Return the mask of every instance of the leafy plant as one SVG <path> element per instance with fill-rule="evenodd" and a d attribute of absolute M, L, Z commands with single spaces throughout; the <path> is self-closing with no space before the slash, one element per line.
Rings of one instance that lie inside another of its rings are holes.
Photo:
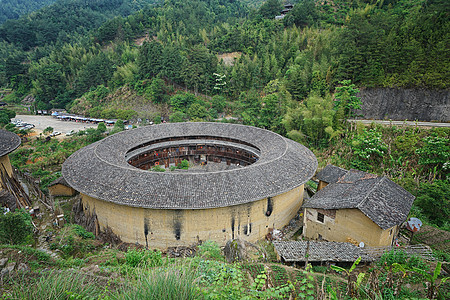
<path fill-rule="evenodd" d="M 202 258 L 212 260 L 223 261 L 224 257 L 222 256 L 222 252 L 219 246 L 215 241 L 207 240 L 200 245 L 198 246 L 198 250 L 197 255 Z"/>
<path fill-rule="evenodd" d="M 303 275 L 301 278 L 296 284 L 300 284 L 299 285 L 298 291 L 299 290 L 298 296 L 300 299 L 304 299 L 311 300 L 315 299 L 314 294 L 314 288 L 315 290 L 314 283 L 313 285 L 314 280 L 313 276 L 309 273 L 310 268 L 311 270 L 311 265 L 308 265 L 306 269 L 301 271 Z"/>
<path fill-rule="evenodd" d="M 415 266 L 410 267 L 411 270 L 421 275 L 427 282 L 427 295 L 428 299 L 434 299 L 437 294 L 439 294 L 439 287 L 445 283 L 446 281 L 450 279 L 450 277 L 445 277 L 441 279 L 439 283 L 437 283 L 438 276 L 440 275 L 442 266 L 442 262 L 437 262 L 437 263 L 432 275 L 430 275 L 427 271 L 420 268 L 414 267 Z"/>
<path fill-rule="evenodd" d="M 356 282 L 352 281 L 351 278 L 351 274 L 355 269 L 360 262 L 362 257 L 358 257 L 358 258 L 352 265 L 349 270 L 347 270 L 341 267 L 333 265 L 330 266 L 332 269 L 338 272 L 342 272 L 346 274 L 347 276 L 347 280 L 348 284 L 347 287 L 347 291 L 348 295 L 352 297 L 356 296 L 356 290 L 360 285 L 365 275 L 365 273 L 360 273 L 358 274 Z"/>
<path fill-rule="evenodd" d="M 129 248 L 125 254 L 125 258 L 126 264 L 132 267 L 144 266 L 151 267 L 161 266 L 163 264 L 162 255 L 161 251 L 155 250 L 150 250 Z"/>

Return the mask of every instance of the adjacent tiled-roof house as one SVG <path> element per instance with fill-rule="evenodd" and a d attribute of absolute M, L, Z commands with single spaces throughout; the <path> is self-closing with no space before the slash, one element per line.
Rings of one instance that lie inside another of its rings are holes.
<path fill-rule="evenodd" d="M 303 203 L 304 213 L 304 224 L 303 233 L 306 238 L 340 242 L 350 242 L 356 244 L 364 243 L 369 246 L 388 246 L 392 244 L 398 232 L 400 225 L 406 220 L 414 199 L 414 196 L 387 178 L 352 169 L 335 182 L 320 190 L 307 202 Z"/>
<path fill-rule="evenodd" d="M 57 179 L 48 185 L 48 189 L 51 195 L 54 196 L 74 196 L 77 192 L 67 183 L 65 179 L 62 176 Z"/>
<path fill-rule="evenodd" d="M 326 186 L 331 183 L 336 183 L 339 179 L 340 178 L 345 175 L 348 171 L 342 168 L 329 164 L 319 172 L 317 173 L 316 177 L 319 181 L 318 187 L 317 190 L 320 190 Z"/>

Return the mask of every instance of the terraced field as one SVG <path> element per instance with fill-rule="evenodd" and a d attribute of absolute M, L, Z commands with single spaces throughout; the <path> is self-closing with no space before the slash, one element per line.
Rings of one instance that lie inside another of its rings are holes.
<path fill-rule="evenodd" d="M 415 233 L 413 237 L 413 243 L 421 243 L 426 244 L 433 248 L 433 249 L 443 251 L 450 254 L 450 232 L 442 230 L 426 225 L 424 225 L 419 232 Z"/>

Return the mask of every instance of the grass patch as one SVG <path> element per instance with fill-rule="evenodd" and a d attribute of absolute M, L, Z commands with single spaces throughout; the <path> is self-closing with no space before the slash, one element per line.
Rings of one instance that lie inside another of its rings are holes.
<path fill-rule="evenodd" d="M 34 300 L 61 299 L 68 299 L 70 295 L 75 295 L 76 299 L 88 299 L 91 297 L 97 299 L 97 296 L 101 294 L 102 290 L 98 288 L 96 280 L 92 278 L 77 272 L 67 271 L 57 272 L 59 271 L 50 271 L 50 272 L 43 274 L 36 279 L 29 279 L 22 277 L 20 281 L 14 284 L 11 291 L 11 295 L 8 295 L 7 299 L 30 299 Z"/>
<path fill-rule="evenodd" d="M 173 265 L 163 268 L 157 268 L 149 272 L 150 273 L 144 272 L 138 274 L 136 282 L 129 283 L 121 289 L 122 290 L 111 297 L 113 299 L 128 299 L 132 300 L 137 299 L 159 300 L 163 299 L 167 300 L 174 299 L 172 300 L 184 299 L 188 300 L 193 299 L 198 299 L 201 295 L 199 286 L 197 285 L 196 274 L 191 268 L 184 266 Z"/>

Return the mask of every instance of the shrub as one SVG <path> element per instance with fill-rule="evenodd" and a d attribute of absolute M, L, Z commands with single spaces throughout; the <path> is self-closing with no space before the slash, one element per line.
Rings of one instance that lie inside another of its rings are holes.
<path fill-rule="evenodd" d="M 326 273 L 328 268 L 325 266 L 313 266 L 312 269 L 314 272 L 321 273 Z"/>
<path fill-rule="evenodd" d="M 141 265 L 145 265 L 151 267 L 161 266 L 163 262 L 162 259 L 162 253 L 156 249 L 155 251 L 149 250 L 141 250 L 129 248 L 125 256 L 126 264 L 132 267 L 137 267 Z"/>
<path fill-rule="evenodd" d="M 94 239 L 95 237 L 95 235 L 91 232 L 87 231 L 86 229 L 79 225 L 72 225 L 73 228 L 77 235 L 84 239 Z"/>
<path fill-rule="evenodd" d="M 208 259 L 223 261 L 223 257 L 221 252 L 222 252 L 218 244 L 214 241 L 209 240 L 202 243 L 202 244 L 198 246 L 198 255 L 203 258 Z"/>
<path fill-rule="evenodd" d="M 31 235 L 33 231 L 32 221 L 30 216 L 27 212 L 20 210 L 13 213 L 11 212 L 4 214 L 0 212 L 0 243 L 19 244 L 25 242 L 27 237 Z"/>
<path fill-rule="evenodd" d="M 185 160 L 180 161 L 182 162 L 178 164 L 177 167 L 179 169 L 186 169 L 186 171 L 189 167 L 189 161 L 184 159 Z"/>
<path fill-rule="evenodd" d="M 387 252 L 385 252 L 377 263 L 378 266 L 381 267 L 384 265 L 390 266 L 395 263 L 402 264 L 406 264 L 408 259 L 407 253 L 406 252 L 402 250 L 392 249 L 391 251 Z"/>
<path fill-rule="evenodd" d="M 155 166 L 150 170 L 157 172 L 165 172 L 166 170 L 167 169 L 160 167 L 162 166 L 157 165 Z"/>
<path fill-rule="evenodd" d="M 54 127 L 49 127 L 51 126 L 48 127 L 43 130 L 43 131 L 44 134 L 48 133 L 52 133 L 54 129 L 52 128 Z"/>
<path fill-rule="evenodd" d="M 64 258 L 74 257 L 83 258 L 86 254 L 86 253 L 95 249 L 95 245 L 92 240 L 93 240 L 94 236 L 91 232 L 86 231 L 83 227 L 73 224 L 69 224 L 71 225 L 66 225 L 60 233 L 55 239 L 54 243 L 50 243 L 50 249 L 53 250 L 59 249 L 62 253 Z"/>

